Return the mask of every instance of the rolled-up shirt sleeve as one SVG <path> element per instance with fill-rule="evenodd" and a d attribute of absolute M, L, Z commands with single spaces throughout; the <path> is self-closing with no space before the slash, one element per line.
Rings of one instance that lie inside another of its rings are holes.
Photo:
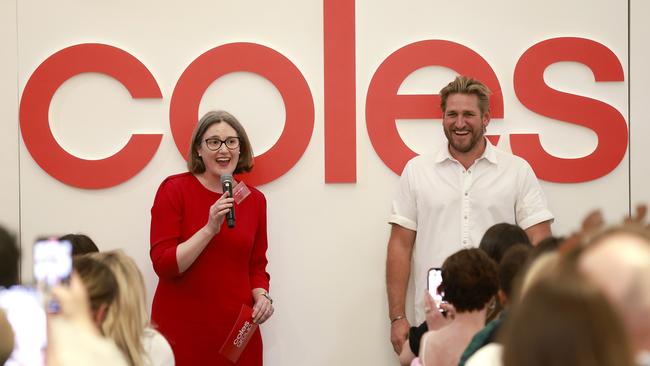
<path fill-rule="evenodd" d="M 524 230 L 530 227 L 545 221 L 553 221 L 554 217 L 548 207 L 546 198 L 537 178 L 529 164 L 527 162 L 522 168 L 519 175 L 519 186 L 518 193 L 515 205 L 515 212 L 517 224 Z"/>
<path fill-rule="evenodd" d="M 392 224 L 396 224 L 410 230 L 417 231 L 417 205 L 416 196 L 412 181 L 410 176 L 412 171 L 411 166 L 411 161 L 405 167 L 400 179 L 398 188 L 392 203 L 390 216 L 388 222 Z"/>
<path fill-rule="evenodd" d="M 182 204 L 182 196 L 171 181 L 165 180 L 161 184 L 156 194 L 151 212 L 150 244 L 151 242 L 150 255 L 154 270 L 160 278 L 172 278 L 180 275 L 176 255 L 176 250 L 181 236 Z"/>

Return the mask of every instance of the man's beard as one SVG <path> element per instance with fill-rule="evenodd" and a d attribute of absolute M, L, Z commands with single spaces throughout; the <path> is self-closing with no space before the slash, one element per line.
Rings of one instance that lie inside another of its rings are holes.
<path fill-rule="evenodd" d="M 471 136 L 470 140 L 466 143 L 460 143 L 455 141 L 454 137 L 456 136 L 452 130 L 446 131 L 446 136 L 452 148 L 457 151 L 461 153 L 466 153 L 472 150 L 476 145 L 480 143 L 484 135 L 483 131 L 478 132 L 471 129 L 467 130 Z"/>

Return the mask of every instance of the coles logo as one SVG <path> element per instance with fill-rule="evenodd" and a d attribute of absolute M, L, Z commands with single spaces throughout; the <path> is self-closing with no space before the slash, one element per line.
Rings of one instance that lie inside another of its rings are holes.
<path fill-rule="evenodd" d="M 571 37 L 546 39 L 531 46 L 519 58 L 515 67 L 513 87 L 519 101 L 530 110 L 559 122 L 576 124 L 590 129 L 597 135 L 598 145 L 590 155 L 570 159 L 553 156 L 544 150 L 537 134 L 512 134 L 508 136 L 513 153 L 527 160 L 539 178 L 551 182 L 573 183 L 589 181 L 606 175 L 619 165 L 627 150 L 628 132 L 626 120 L 615 108 L 601 101 L 552 89 L 543 80 L 545 68 L 557 62 L 570 61 L 581 63 L 591 69 L 596 82 L 623 82 L 624 74 L 620 61 L 608 47 L 590 39 Z M 161 143 L 162 134 L 133 134 L 120 151 L 105 159 L 89 160 L 72 155 L 57 143 L 49 126 L 48 112 L 53 95 L 64 82 L 76 75 L 89 72 L 105 74 L 121 82 L 134 98 L 163 98 L 155 77 L 136 57 L 117 47 L 104 44 L 89 43 L 71 46 L 54 53 L 39 65 L 27 82 L 20 103 L 20 128 L 26 146 L 36 163 L 51 176 L 68 185 L 88 189 L 99 189 L 119 185 L 137 174 L 153 157 Z M 241 71 L 253 72 L 271 81 L 282 96 L 286 113 L 284 129 L 271 149 L 257 157 L 255 170 L 244 177 L 248 183 L 259 185 L 273 181 L 290 170 L 306 150 L 314 128 L 314 104 L 311 91 L 302 73 L 289 59 L 273 49 L 259 44 L 240 42 L 220 45 L 198 56 L 182 73 L 172 93 L 169 114 L 172 135 L 180 154 L 186 159 L 192 130 L 198 117 L 199 104 L 204 93 L 213 81 L 226 74 Z M 405 45 L 388 56 L 375 71 L 367 91 L 365 110 L 367 131 L 376 153 L 390 169 L 399 175 L 408 160 L 416 155 L 399 137 L 395 119 L 441 119 L 438 95 L 398 95 L 399 86 L 409 74 L 425 66 L 442 66 L 483 81 L 493 92 L 491 103 L 491 118 L 504 118 L 502 87 L 494 71 L 484 58 L 470 48 L 452 41 L 431 39 Z M 354 1 L 324 0 L 324 139 L 325 181 L 329 183 L 356 182 L 356 117 L 355 26 Z M 490 136 L 495 143 L 501 136 Z"/>

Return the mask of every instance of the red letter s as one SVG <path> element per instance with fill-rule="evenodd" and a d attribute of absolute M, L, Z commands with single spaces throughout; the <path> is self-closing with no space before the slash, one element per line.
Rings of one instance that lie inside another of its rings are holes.
<path fill-rule="evenodd" d="M 567 183 L 578 183 L 596 179 L 610 173 L 620 162 L 626 153 L 628 133 L 625 119 L 615 108 L 600 101 L 555 90 L 545 84 L 543 75 L 546 68 L 553 63 L 564 61 L 574 61 L 588 66 L 592 71 L 597 82 L 606 81 L 624 81 L 624 75 L 620 62 L 614 53 L 602 44 L 587 39 L 566 37 L 546 40 L 533 46 L 522 55 L 516 66 L 514 74 L 514 89 L 521 103 L 531 110 L 551 118 L 588 127 L 598 135 L 598 145 L 590 155 L 581 158 L 569 159 L 555 157 L 544 151 L 537 134 L 512 134 L 510 138 L 512 152 L 522 157 L 530 163 L 539 178 L 552 182 Z"/>

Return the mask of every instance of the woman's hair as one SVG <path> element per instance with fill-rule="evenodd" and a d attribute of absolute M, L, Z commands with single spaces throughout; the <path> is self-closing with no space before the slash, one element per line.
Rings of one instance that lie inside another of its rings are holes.
<path fill-rule="evenodd" d="M 111 306 L 118 294 L 118 286 L 116 278 L 113 273 L 106 265 L 87 255 L 73 257 L 73 268 L 79 275 L 87 291 L 91 308 L 94 314 L 99 310 L 102 305 L 106 305 L 108 312 L 112 306 Z"/>
<path fill-rule="evenodd" d="M 529 238 L 524 230 L 518 226 L 506 223 L 500 223 L 492 226 L 487 230 L 483 236 L 479 245 L 479 248 L 485 251 L 496 263 L 500 262 L 503 255 L 509 248 L 517 244 L 532 246 L 530 242 Z"/>
<path fill-rule="evenodd" d="M 448 257 L 443 264 L 442 269 L 442 276 L 443 280 L 442 287 L 444 291 L 444 299 L 455 307 L 458 312 L 463 312 L 479 310 L 483 309 L 490 299 L 496 294 L 498 289 L 497 268 L 495 263 L 486 253 L 479 249 L 464 249 Z"/>
<path fill-rule="evenodd" d="M 601 292 L 594 286 L 573 273 L 563 274 L 544 278 L 533 284 L 520 303 L 516 305 L 506 321 L 501 336 L 504 345 L 503 366 L 562 366 L 566 365 L 579 366 L 633 366 L 633 360 L 631 346 L 621 320 L 613 308 Z"/>
<path fill-rule="evenodd" d="M 98 248 L 92 239 L 86 235 L 82 234 L 66 234 L 58 239 L 62 241 L 67 241 L 71 243 L 73 256 L 81 255 L 91 253 L 99 252 Z"/>
<path fill-rule="evenodd" d="M 510 299 L 512 295 L 512 291 L 514 287 L 515 281 L 518 278 L 523 274 L 531 253 L 533 249 L 528 246 L 519 244 L 512 247 L 505 252 L 501 261 L 499 262 L 498 269 L 499 287 L 506 297 Z"/>
<path fill-rule="evenodd" d="M 148 323 L 148 317 L 145 304 L 145 287 L 143 278 L 134 261 L 121 250 L 90 254 L 92 258 L 104 264 L 114 273 L 119 290 L 119 294 L 108 312 L 105 320 L 102 325 L 102 329 L 105 335 L 113 340 L 124 354 L 131 366 L 140 366 L 145 364 L 144 359 L 145 352 L 142 342 L 143 332 Z"/>
<path fill-rule="evenodd" d="M 235 130 L 240 141 L 240 151 L 239 160 L 234 171 L 235 174 L 252 171 L 253 165 L 253 155 L 252 146 L 246 132 L 241 124 L 234 116 L 227 112 L 223 111 L 210 111 L 205 114 L 198 122 L 196 127 L 193 133 L 189 152 L 187 165 L 190 172 L 194 174 L 200 174 L 206 171 L 205 165 L 202 159 L 198 154 L 198 150 L 203 142 L 202 137 L 211 125 L 218 123 L 225 122 Z"/>

